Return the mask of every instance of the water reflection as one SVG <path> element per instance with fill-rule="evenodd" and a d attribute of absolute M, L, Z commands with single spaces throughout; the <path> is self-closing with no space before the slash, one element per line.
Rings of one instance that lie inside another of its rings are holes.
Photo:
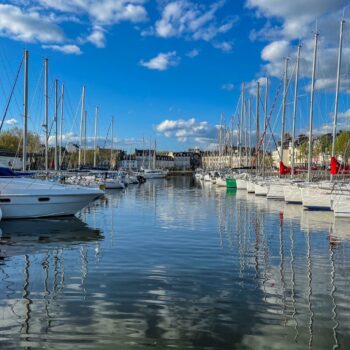
<path fill-rule="evenodd" d="M 249 195 L 244 191 L 231 191 L 208 184 L 200 186 L 183 177 L 172 180 L 149 181 L 143 186 L 131 186 L 125 191 L 107 192 L 106 199 L 80 213 L 80 219 L 15 221 L 1 222 L 0 305 L 1 314 L 0 331 L 5 348 L 36 347 L 97 349 L 114 348 L 116 343 L 122 349 L 168 348 L 195 349 L 263 348 L 273 349 L 314 349 L 345 348 L 350 340 L 350 307 L 348 303 L 348 273 L 350 266 L 350 243 L 344 229 L 346 222 L 337 220 L 327 214 L 303 211 L 300 206 L 294 206 Z"/>

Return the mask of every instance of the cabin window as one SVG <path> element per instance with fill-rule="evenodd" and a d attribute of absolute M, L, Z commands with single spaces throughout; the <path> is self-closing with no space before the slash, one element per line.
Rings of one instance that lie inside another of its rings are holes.
<path fill-rule="evenodd" d="M 40 202 L 47 202 L 51 199 L 48 197 L 39 197 L 38 200 Z"/>
<path fill-rule="evenodd" d="M 11 199 L 9 198 L 0 198 L 0 203 L 7 203 L 11 202 Z"/>

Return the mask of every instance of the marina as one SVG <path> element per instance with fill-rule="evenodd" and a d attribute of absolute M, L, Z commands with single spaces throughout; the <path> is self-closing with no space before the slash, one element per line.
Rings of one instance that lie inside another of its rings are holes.
<path fill-rule="evenodd" d="M 313 348 L 317 349 L 346 348 L 350 341 L 348 293 L 348 270 L 350 266 L 350 232 L 345 221 L 333 217 L 331 212 L 304 211 L 300 205 L 290 205 L 249 194 L 245 191 L 227 189 L 205 182 L 201 184 L 188 177 L 175 177 L 168 179 L 159 179 L 121 191 L 106 191 L 105 198 L 98 200 L 80 212 L 76 218 L 56 219 L 35 219 L 1 222 L 0 308 L 2 317 L 0 324 L 1 344 L 5 349 L 38 348 L 60 349 L 73 347 L 80 349 L 113 348 L 116 344 L 125 349 L 165 348 L 198 349 L 256 348 L 295 349 Z"/>
<path fill-rule="evenodd" d="M 171 349 L 191 350 L 350 349 L 349 269 L 350 265 L 350 7 L 349 0 L 307 0 L 290 2 L 283 0 L 166 0 L 158 1 L 136 0 L 5 0 L 0 5 L 0 349 L 41 349 L 120 350 Z"/>

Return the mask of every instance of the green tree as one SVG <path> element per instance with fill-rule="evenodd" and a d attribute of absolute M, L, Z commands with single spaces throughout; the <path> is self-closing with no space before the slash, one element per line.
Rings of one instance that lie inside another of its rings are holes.
<path fill-rule="evenodd" d="M 335 150 L 335 151 L 337 155 L 341 155 L 344 159 L 344 161 L 347 161 L 350 156 L 350 131 L 343 131 L 336 137 Z"/>

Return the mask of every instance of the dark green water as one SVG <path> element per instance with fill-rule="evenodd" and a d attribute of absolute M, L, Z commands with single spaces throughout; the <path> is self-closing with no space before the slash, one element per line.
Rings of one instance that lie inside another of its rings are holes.
<path fill-rule="evenodd" d="M 350 349 L 350 221 L 334 220 L 332 213 L 304 212 L 300 206 L 290 206 L 239 192 L 229 191 L 209 185 L 203 187 L 186 178 L 176 179 L 151 181 L 141 186 L 130 187 L 125 191 L 108 192 L 105 199 L 95 203 L 72 219 L 54 220 L 30 220 L 1 222 L 0 257 L 0 349 L 6 349 L 168 349 Z"/>

